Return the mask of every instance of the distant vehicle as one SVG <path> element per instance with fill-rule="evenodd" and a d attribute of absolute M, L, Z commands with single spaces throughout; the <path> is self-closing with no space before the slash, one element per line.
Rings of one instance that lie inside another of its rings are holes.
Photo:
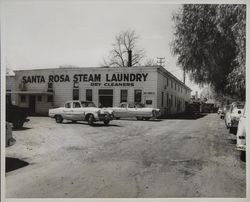
<path fill-rule="evenodd" d="M 238 123 L 240 118 L 242 115 L 244 107 L 244 103 L 239 102 L 235 102 L 230 105 L 230 109 L 226 112 L 225 119 L 226 127 L 230 129 L 230 132 L 234 130 L 237 130 Z"/>
<path fill-rule="evenodd" d="M 49 113 L 48 113 L 51 118 L 55 118 L 55 119 L 57 123 L 61 123 L 64 119 L 68 120 L 72 120 L 73 122 L 80 121 L 86 121 L 91 125 L 95 122 L 99 121 L 103 121 L 105 125 L 108 125 L 111 120 L 112 120 L 114 115 L 112 110 L 106 110 L 98 108 L 97 108 L 93 102 L 85 101 L 69 101 L 65 103 L 64 107 L 49 109 Z"/>
<path fill-rule="evenodd" d="M 230 105 L 227 105 L 223 107 L 221 113 L 220 114 L 220 118 L 223 119 L 225 118 L 225 113 L 230 109 Z"/>
<path fill-rule="evenodd" d="M 236 146 L 237 150 L 241 151 L 241 158 L 244 162 L 245 161 L 246 149 L 246 108 L 244 108 L 243 115 L 241 116 L 239 120 L 237 133 L 236 135 L 237 141 Z"/>
<path fill-rule="evenodd" d="M 219 107 L 217 111 L 218 114 L 220 115 L 221 114 L 223 109 L 220 107 Z"/>
<path fill-rule="evenodd" d="M 25 122 L 29 121 L 30 120 L 26 118 L 29 116 L 30 112 L 29 108 L 20 107 L 12 104 L 10 102 L 6 102 L 6 121 L 12 123 L 15 128 L 21 128 Z"/>
<path fill-rule="evenodd" d="M 106 109 L 110 109 L 114 111 L 114 115 L 116 119 L 125 118 L 135 118 L 138 120 L 148 120 L 151 118 L 158 118 L 161 116 L 160 109 L 154 108 L 145 107 L 145 105 L 141 103 L 131 103 L 124 102 L 120 103 L 119 107 L 108 108 Z"/>
<path fill-rule="evenodd" d="M 13 146 L 11 145 L 15 144 L 16 140 L 13 138 L 12 133 L 12 128 L 10 123 L 8 122 L 6 122 L 6 147 Z"/>
<path fill-rule="evenodd" d="M 192 102 L 194 103 L 188 103 L 186 107 L 186 112 L 189 114 L 200 114 L 201 112 L 201 104 L 197 102 Z"/>

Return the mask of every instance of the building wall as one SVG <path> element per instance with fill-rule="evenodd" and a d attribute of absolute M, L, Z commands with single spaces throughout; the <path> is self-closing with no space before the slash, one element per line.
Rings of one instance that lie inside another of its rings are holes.
<path fill-rule="evenodd" d="M 48 88 L 48 83 L 53 77 L 53 102 L 47 102 L 48 95 L 42 93 L 42 101 L 38 101 L 38 95 L 36 95 L 36 112 L 42 114 L 47 114 L 49 108 L 63 106 L 66 101 L 73 99 L 73 89 L 78 87 L 79 91 L 79 100 L 86 100 L 86 89 L 92 89 L 92 100 L 98 107 L 100 103 L 99 96 L 99 89 L 113 89 L 113 106 L 117 106 L 121 103 L 120 96 L 121 89 L 128 89 L 128 102 L 134 102 L 134 91 L 138 89 L 142 90 L 142 103 L 151 103 L 148 101 L 152 100 L 152 104 L 146 106 L 151 107 L 160 108 L 164 114 L 183 112 L 185 108 L 185 104 L 184 100 L 187 101 L 190 97 L 190 89 L 186 95 L 184 89 L 188 89 L 188 87 L 182 84 L 182 92 L 175 89 L 175 83 L 181 86 L 182 82 L 169 74 L 166 73 L 167 71 L 161 67 L 155 67 L 108 68 L 61 68 L 51 69 L 29 70 L 25 70 L 15 71 L 15 80 L 8 80 L 10 88 L 15 88 L 20 91 L 19 87 L 23 81 L 26 81 L 25 90 L 29 92 L 47 92 Z M 138 81 L 110 81 L 114 74 L 131 74 L 138 75 L 138 74 L 146 76 L 144 82 L 144 77 L 138 78 Z M 15 102 L 19 105 L 25 107 L 29 107 L 29 95 L 26 95 L 26 102 L 22 103 L 19 96 L 16 97 Z M 100 80 L 95 81 L 90 81 L 82 76 L 82 80 L 79 79 L 79 75 L 84 75 L 85 73 L 89 79 L 90 73 L 93 77 L 100 74 Z M 175 104 L 175 98 L 182 100 L 182 104 L 177 111 L 177 106 Z M 117 83 L 129 83 L 131 86 L 109 86 L 113 83 L 114 85 Z M 77 76 L 79 82 L 74 82 Z M 171 89 L 171 79 L 174 83 Z M 173 96 L 172 105 L 171 104 L 171 95 Z M 167 101 L 167 95 L 169 95 L 169 99 Z M 59 80 L 54 79 L 59 77 Z"/>
<path fill-rule="evenodd" d="M 157 81 L 157 93 L 158 91 L 157 97 L 157 101 L 158 101 L 157 105 L 161 110 L 164 115 L 180 113 L 185 111 L 185 102 L 189 102 L 191 95 L 191 89 L 190 89 L 183 83 L 175 77 L 162 68 L 159 68 L 158 72 Z"/>

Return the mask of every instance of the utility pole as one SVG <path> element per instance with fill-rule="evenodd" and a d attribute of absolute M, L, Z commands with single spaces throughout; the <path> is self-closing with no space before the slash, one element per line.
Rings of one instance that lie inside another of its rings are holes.
<path fill-rule="evenodd" d="M 166 57 L 157 57 L 157 64 L 161 66 L 164 66 L 165 60 L 164 62 L 165 58 Z"/>

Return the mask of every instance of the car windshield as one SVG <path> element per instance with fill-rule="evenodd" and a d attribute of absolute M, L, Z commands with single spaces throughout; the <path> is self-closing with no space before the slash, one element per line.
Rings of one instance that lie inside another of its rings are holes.
<path fill-rule="evenodd" d="M 239 109 L 244 109 L 244 105 L 237 105 L 236 107 Z"/>
<path fill-rule="evenodd" d="M 135 107 L 140 108 L 144 108 L 145 106 L 145 105 L 141 103 L 137 103 L 136 102 Z"/>
<path fill-rule="evenodd" d="M 86 102 L 82 101 L 82 103 L 81 101 L 82 107 L 96 107 L 96 105 L 92 102 Z"/>

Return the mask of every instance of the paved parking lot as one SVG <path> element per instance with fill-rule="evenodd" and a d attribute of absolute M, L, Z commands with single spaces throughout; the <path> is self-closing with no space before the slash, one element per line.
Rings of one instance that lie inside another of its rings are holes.
<path fill-rule="evenodd" d="M 223 120 L 220 120 L 217 114 L 210 114 L 198 119 L 168 119 L 156 121 L 115 120 L 107 127 L 100 123 L 92 127 L 83 122 L 76 123 L 68 122 L 61 124 L 56 124 L 54 120 L 47 117 L 32 117 L 22 130 L 12 131 L 17 143 L 6 149 L 6 156 L 26 161 L 29 165 L 6 173 L 6 197 L 31 197 L 35 198 L 74 197 L 80 198 L 95 197 L 246 197 L 246 164 L 239 159 L 239 153 L 235 148 L 235 136 L 227 132 Z"/>

